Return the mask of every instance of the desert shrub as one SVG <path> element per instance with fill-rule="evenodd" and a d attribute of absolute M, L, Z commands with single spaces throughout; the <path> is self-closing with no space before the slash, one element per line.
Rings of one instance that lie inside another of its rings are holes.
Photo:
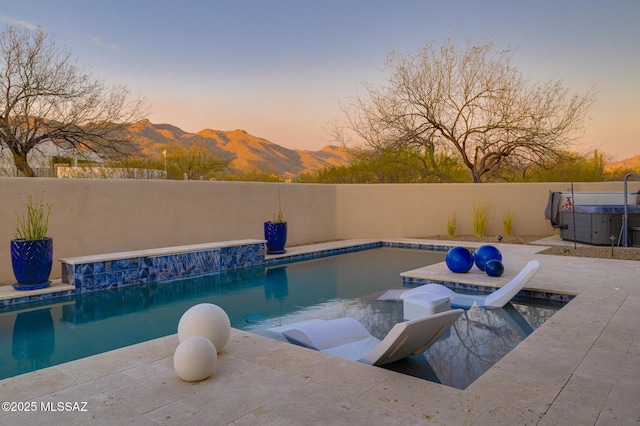
<path fill-rule="evenodd" d="M 454 238 L 456 234 L 457 224 L 456 212 L 454 212 L 449 216 L 447 224 L 447 233 L 448 237 L 452 239 Z"/>
<path fill-rule="evenodd" d="M 487 230 L 490 223 L 488 216 L 486 203 L 482 202 L 478 202 L 474 205 L 472 214 L 473 222 L 473 229 L 475 237 L 480 237 L 485 236 Z"/>
<path fill-rule="evenodd" d="M 510 237 L 512 236 L 513 224 L 513 215 L 511 211 L 507 211 L 503 217 L 503 223 L 504 233 L 506 237 Z"/>

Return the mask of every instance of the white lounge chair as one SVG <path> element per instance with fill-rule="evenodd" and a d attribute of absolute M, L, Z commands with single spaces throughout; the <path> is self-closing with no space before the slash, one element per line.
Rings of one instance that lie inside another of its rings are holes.
<path fill-rule="evenodd" d="M 406 299 L 416 295 L 425 293 L 430 294 L 443 295 L 449 297 L 453 307 L 465 307 L 478 306 L 484 308 L 501 308 L 513 298 L 527 283 L 536 273 L 540 268 L 540 263 L 537 259 L 528 263 L 511 281 L 499 289 L 487 295 L 472 295 L 457 293 L 442 285 L 438 284 L 429 284 L 417 287 L 401 294 L 401 299 Z"/>
<path fill-rule="evenodd" d="M 280 327 L 271 331 L 280 332 L 289 342 L 302 346 L 351 360 L 362 362 L 366 364 L 378 366 L 397 361 L 410 355 L 422 353 L 435 342 L 441 335 L 447 331 L 463 312 L 463 310 L 448 311 L 396 324 L 385 337 L 382 341 L 372 336 L 362 324 L 353 318 L 344 318 L 329 320 L 311 320 Z"/>

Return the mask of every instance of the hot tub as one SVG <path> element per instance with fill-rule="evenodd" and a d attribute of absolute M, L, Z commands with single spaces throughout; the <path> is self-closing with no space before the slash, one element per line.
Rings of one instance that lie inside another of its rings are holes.
<path fill-rule="evenodd" d="M 560 218 L 560 235 L 563 240 L 574 241 L 574 215 L 575 217 L 575 241 L 588 244 L 597 245 L 611 245 L 611 236 L 615 237 L 614 244 L 618 245 L 618 240 L 621 235 L 621 230 L 624 213 L 624 205 L 575 205 L 572 210 L 568 209 L 561 209 L 559 213 Z M 628 205 L 627 209 L 629 221 L 629 227 L 636 227 L 640 226 L 640 205 Z"/>

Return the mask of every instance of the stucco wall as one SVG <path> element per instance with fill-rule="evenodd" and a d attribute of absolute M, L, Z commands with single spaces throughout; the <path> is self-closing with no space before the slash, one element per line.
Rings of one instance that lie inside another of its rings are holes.
<path fill-rule="evenodd" d="M 337 224 L 339 238 L 374 237 L 419 237 L 437 234 L 446 235 L 448 218 L 455 212 L 457 220 L 457 235 L 473 234 L 472 210 L 476 203 L 485 203 L 490 221 L 487 235 L 504 234 L 503 217 L 509 210 L 513 216 L 513 235 L 552 235 L 553 230 L 544 216 L 544 210 L 548 201 L 549 191 L 569 191 L 570 183 L 544 183 L 470 184 L 406 184 L 384 185 L 339 185 L 337 203 L 340 208 L 340 219 Z M 600 183 L 574 183 L 574 191 L 623 191 L 623 184 L 619 182 Z M 629 189 L 638 190 L 638 182 L 629 182 Z"/>
<path fill-rule="evenodd" d="M 288 246 L 338 239 L 380 237 L 419 237 L 436 234 L 446 234 L 447 218 L 456 211 L 459 234 L 472 234 L 471 210 L 475 202 L 486 202 L 491 223 L 488 234 L 502 234 L 502 218 L 507 209 L 513 213 L 515 234 L 551 235 L 553 231 L 543 216 L 549 190 L 567 190 L 568 184 L 488 184 L 322 185 L 228 182 L 8 178 L 0 178 L 0 285 L 14 282 L 8 246 L 15 226 L 16 212 L 23 212 L 27 194 L 39 198 L 43 193 L 45 201 L 54 203 L 51 215 L 49 234 L 54 240 L 54 263 L 52 278 L 60 278 L 59 258 L 150 248 L 249 238 L 263 238 L 263 222 L 271 218 L 276 207 L 279 191 L 289 229 Z M 622 191 L 622 183 L 575 184 L 575 191 Z M 635 182 L 630 185 L 636 191 L 639 185 Z"/>

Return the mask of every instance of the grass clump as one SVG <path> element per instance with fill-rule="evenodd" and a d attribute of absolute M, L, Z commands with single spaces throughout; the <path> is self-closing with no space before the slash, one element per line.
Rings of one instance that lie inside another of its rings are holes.
<path fill-rule="evenodd" d="M 486 235 L 486 232 L 490 223 L 488 216 L 486 203 L 479 202 L 474 205 L 472 214 L 473 222 L 473 226 L 474 236 L 478 237 L 482 237 Z"/>
<path fill-rule="evenodd" d="M 275 223 L 284 223 L 285 221 L 284 216 L 284 212 L 286 208 L 286 204 L 283 208 L 281 202 L 280 192 L 278 189 L 278 203 L 277 207 L 273 216 L 272 222 Z"/>
<path fill-rule="evenodd" d="M 449 216 L 447 224 L 447 233 L 448 237 L 452 239 L 455 237 L 457 228 L 457 221 L 456 212 L 454 212 Z"/>
<path fill-rule="evenodd" d="M 34 202 L 32 196 L 28 195 L 26 204 L 27 210 L 26 215 L 21 216 L 17 214 L 17 222 L 14 234 L 15 238 L 21 240 L 39 240 L 45 238 L 48 230 L 48 222 L 52 204 L 50 203 L 44 204 L 42 196 L 39 202 Z"/>
<path fill-rule="evenodd" d="M 503 223 L 504 233 L 506 237 L 510 237 L 512 236 L 513 226 L 513 215 L 511 211 L 507 211 L 503 217 Z"/>

